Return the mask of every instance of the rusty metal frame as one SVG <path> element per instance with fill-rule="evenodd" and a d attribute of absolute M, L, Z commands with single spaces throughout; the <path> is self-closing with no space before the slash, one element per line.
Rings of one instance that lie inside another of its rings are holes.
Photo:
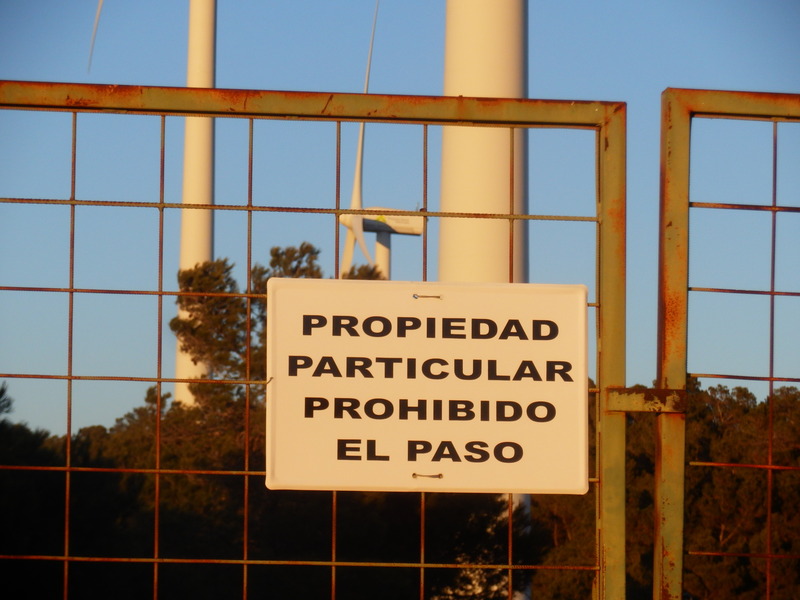
<path fill-rule="evenodd" d="M 689 270 L 689 214 L 692 207 L 701 205 L 690 201 L 689 187 L 691 121 L 698 117 L 760 120 L 773 122 L 773 136 L 775 140 L 777 122 L 800 122 L 800 95 L 678 89 L 667 88 L 662 95 L 660 234 L 659 263 L 659 302 L 658 381 L 659 387 L 686 390 L 687 376 L 704 377 L 715 375 L 687 373 Z M 654 598 L 677 600 L 682 597 L 683 543 L 685 413 L 679 411 L 658 413 L 654 578 Z M 773 308 L 775 297 L 782 294 L 774 287 L 775 241 L 775 218 L 778 212 L 800 212 L 797 207 L 779 206 L 776 201 L 774 180 L 772 205 L 716 205 L 711 208 L 761 210 L 771 211 L 773 219 L 772 281 L 770 290 L 758 292 L 750 290 L 705 290 L 726 293 L 762 293 L 770 296 Z M 799 381 L 774 377 L 770 356 L 770 374 L 760 379 L 769 381 L 771 394 L 774 381 Z M 758 466 L 767 470 L 769 487 L 774 467 L 770 451 L 768 464 Z M 766 597 L 770 598 L 770 580 L 768 567 Z M 773 171 L 776 146 L 773 141 Z M 767 565 L 773 557 L 766 555 Z"/>
<path fill-rule="evenodd" d="M 331 93 L 176 88 L 0 81 L 0 109 L 63 111 L 73 114 L 73 171 L 71 196 L 63 199 L 0 198 L 0 203 L 24 203 L 68 205 L 72 212 L 71 234 L 74 242 L 74 211 L 77 206 L 134 206 L 159 210 L 159 290 L 87 290 L 75 288 L 71 271 L 68 288 L 17 288 L 0 285 L 0 289 L 36 292 L 63 292 L 71 299 L 80 293 L 148 294 L 158 296 L 159 328 L 164 300 L 176 297 L 177 293 L 163 290 L 163 227 L 165 211 L 209 207 L 165 202 L 163 182 L 164 156 L 164 119 L 168 116 L 189 115 L 244 118 L 250 121 L 250 150 L 248 204 L 216 206 L 211 210 L 239 210 L 248 214 L 248 254 L 253 212 L 299 212 L 337 216 L 350 212 L 339 205 L 338 184 L 339 123 L 349 121 L 421 124 L 427 144 L 427 126 L 458 125 L 518 128 L 549 127 L 595 130 L 596 154 L 597 213 L 593 218 L 537 215 L 443 213 L 427 210 L 427 145 L 424 151 L 423 209 L 428 217 L 501 218 L 510 221 L 540 220 L 595 221 L 597 244 L 597 299 L 589 307 L 597 310 L 597 387 L 591 391 L 599 400 L 610 389 L 625 385 L 625 254 L 626 110 L 625 103 L 347 94 Z M 102 202 L 76 199 L 74 183 L 76 115 L 87 112 L 161 116 L 161 196 L 158 202 Z M 315 120 L 337 122 L 337 199 L 335 208 L 305 209 L 252 205 L 252 122 L 259 119 Z M 597 472 L 590 482 L 596 486 L 596 564 L 562 568 L 595 571 L 594 597 L 615 600 L 625 596 L 625 414 L 597 401 Z M 158 511 L 153 558 L 119 559 L 153 564 L 154 573 L 153 596 L 158 594 L 158 565 L 173 562 L 213 562 L 243 566 L 244 597 L 247 593 L 247 566 L 251 564 L 292 564 L 296 562 L 254 560 L 247 556 L 247 492 L 250 476 L 264 476 L 261 467 L 253 468 L 246 453 L 244 471 L 211 471 L 215 474 L 242 476 L 245 488 L 245 547 L 242 559 L 216 561 L 162 558 L 158 552 Z M 67 381 L 67 441 L 69 445 L 72 382 L 80 380 L 134 380 L 130 378 L 79 376 L 73 373 L 70 358 L 67 375 L 0 373 L 0 378 L 37 377 Z M 19 558 L 62 561 L 64 568 L 64 598 L 68 596 L 69 563 L 104 559 L 70 555 L 69 521 L 66 517 L 63 556 L 0 556 L 0 560 Z M 370 563 L 366 566 L 419 568 L 423 580 L 425 568 L 471 566 L 424 563 L 424 535 L 418 564 Z M 109 469 L 76 468 L 68 460 L 65 466 L 42 468 L 64 472 L 67 483 L 65 511 L 69 512 L 69 483 L 71 473 L 81 471 L 105 471 Z M 334 587 L 336 566 L 365 565 L 336 561 L 335 530 L 331 561 L 303 563 L 331 567 Z M 159 475 L 175 472 L 161 468 L 157 450 L 155 469 L 129 469 L 125 471 L 155 474 L 157 496 Z M 157 385 L 182 381 L 162 376 L 160 364 L 156 379 L 134 378 Z M 540 567 L 512 564 L 510 555 L 508 565 L 473 565 L 478 568 L 527 569 Z M 423 239 L 423 278 L 426 274 L 427 240 Z M 220 382 L 233 384 L 261 384 L 249 380 Z M 421 516 L 424 529 L 424 495 L 421 496 Z M 158 418 L 155 447 L 160 448 Z M 0 464 L 0 469 L 28 469 Z M 251 297 L 249 280 L 244 297 Z M 176 471 L 180 473 L 202 473 L 206 471 Z M 73 333 L 70 307 L 70 340 Z M 244 415 L 247 428 L 249 413 Z"/>

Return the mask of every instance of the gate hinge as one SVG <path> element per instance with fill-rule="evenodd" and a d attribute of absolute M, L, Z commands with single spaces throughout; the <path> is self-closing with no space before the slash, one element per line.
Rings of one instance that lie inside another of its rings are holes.
<path fill-rule="evenodd" d="M 629 412 L 681 413 L 686 413 L 686 391 L 677 389 L 606 388 L 606 411 Z"/>

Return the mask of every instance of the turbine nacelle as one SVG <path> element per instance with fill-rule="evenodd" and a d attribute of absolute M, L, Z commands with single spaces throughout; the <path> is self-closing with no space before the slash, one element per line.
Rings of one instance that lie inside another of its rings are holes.
<path fill-rule="evenodd" d="M 91 71 L 92 56 L 97 32 L 101 15 L 104 0 L 98 0 L 98 1 L 92 34 L 90 44 L 89 56 L 88 61 L 87 72 Z"/>
<path fill-rule="evenodd" d="M 399 214 L 388 208 L 375 207 L 364 209 L 373 212 L 369 214 L 359 215 L 348 213 L 340 216 L 340 223 L 349 229 L 358 228 L 354 221 L 360 218 L 362 231 L 376 233 L 384 233 L 404 235 L 422 235 L 424 223 L 424 217 L 415 215 Z M 380 210 L 380 214 L 373 213 Z"/>
<path fill-rule="evenodd" d="M 373 208 L 369 210 L 379 211 L 383 214 L 373 215 L 363 215 L 363 225 L 364 231 L 370 232 L 406 235 L 422 235 L 424 224 L 424 217 L 415 215 L 399 214 L 391 212 L 391 209 L 381 208 Z"/>
<path fill-rule="evenodd" d="M 358 242 L 370 265 L 377 266 L 382 275 L 388 279 L 391 274 L 390 269 L 391 235 L 421 235 L 424 228 L 424 216 L 420 215 L 398 214 L 395 209 L 377 208 L 364 209 L 372 212 L 368 214 L 361 214 L 347 213 L 340 216 L 340 223 L 348 229 L 339 276 L 345 276 L 351 268 L 355 243 Z M 375 262 L 366 248 L 363 235 L 365 231 L 377 234 Z"/>

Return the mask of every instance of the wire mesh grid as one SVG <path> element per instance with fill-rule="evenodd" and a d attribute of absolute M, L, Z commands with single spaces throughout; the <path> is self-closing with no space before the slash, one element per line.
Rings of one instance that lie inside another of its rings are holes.
<path fill-rule="evenodd" d="M 799 104 L 797 96 L 669 89 L 665 94 L 667 105 L 672 104 L 675 128 L 667 132 L 667 147 L 683 147 L 676 160 L 668 159 L 665 172 L 668 183 L 666 198 L 680 204 L 683 196 L 685 221 L 686 237 L 672 248 L 686 248 L 684 268 L 676 260 L 673 274 L 688 267 L 684 282 L 688 306 L 687 344 L 683 358 L 688 374 L 689 404 L 686 417 L 686 459 L 684 592 L 692 597 L 740 597 L 789 598 L 797 594 L 800 550 L 793 541 L 793 517 L 787 513 L 798 482 L 796 410 L 798 399 L 797 316 L 800 312 L 800 287 L 797 280 L 800 198 L 796 177 Z M 660 326 L 670 330 L 669 318 Z"/>
<path fill-rule="evenodd" d="M 0 468 L 10 502 L 3 514 L 17 523 L 1 546 L 8 588 L 50 597 L 90 597 L 112 588 L 119 597 L 257 597 L 301 592 L 306 597 L 371 598 L 377 588 L 386 598 L 511 597 L 519 591 L 596 590 L 605 548 L 597 522 L 605 500 L 595 491 L 603 470 L 593 428 L 591 491 L 584 497 L 538 497 L 531 502 L 509 495 L 407 493 L 268 492 L 263 486 L 263 356 L 254 351 L 255 317 L 263 297 L 251 274 L 263 254 L 264 218 L 287 217 L 269 231 L 307 230 L 326 239 L 333 275 L 339 274 L 340 216 L 349 212 L 342 200 L 347 160 L 341 147 L 351 120 L 369 117 L 379 123 L 396 121 L 416 127 L 418 208 L 396 208 L 398 214 L 425 214 L 427 226 L 415 250 L 416 279 L 428 280 L 438 218 L 502 219 L 537 224 L 576 225 L 579 238 L 591 227 L 591 280 L 581 271 L 570 276 L 591 286 L 590 312 L 600 310 L 602 243 L 624 248 L 617 237 L 600 234 L 604 164 L 600 131 L 619 109 L 616 105 L 544 103 L 526 115 L 524 103 L 498 102 L 485 118 L 457 117 L 461 125 L 543 126 L 590 132 L 590 212 L 494 215 L 445 213 L 431 210 L 430 175 L 437 148 L 430 132 L 453 120 L 453 106 L 433 98 L 420 114 L 418 98 L 347 97 L 340 115 L 295 108 L 307 99 L 331 102 L 327 95 L 261 95 L 269 109 L 249 108 L 234 119 L 218 119 L 218 139 L 226 121 L 245 134 L 239 147 L 217 144 L 217 154 L 237 156 L 242 200 L 218 197 L 216 206 L 182 205 L 174 199 L 176 184 L 171 174 L 179 152 L 180 116 L 190 113 L 183 90 L 128 89 L 50 84 L 6 85 L 4 126 L 12 133 L 31 132 L 34 140 L 4 136 L 4 146 L 19 157 L 5 164 L 25 165 L 28 188 L 8 185 L 0 198 L 9 228 L 25 230 L 27 253 L 3 256 L 4 330 L 13 331 L 12 320 L 29 330 L 43 357 L 20 344 L 18 361 L 8 357 L 0 375 L 19 402 L 22 389 L 48 400 L 23 399 L 31 414 L 53 412 L 53 435 L 12 425 L 4 432 L 19 445 Z M 182 381 L 170 375 L 174 341 L 168 327 L 176 299 L 193 294 L 240 303 L 244 326 L 240 376 L 193 380 L 209 389 L 209 404 L 187 408 L 169 404 L 169 388 Z M 273 202 L 258 192 L 260 128 L 275 123 L 303 126 L 303 119 L 328 126 L 321 146 L 329 161 L 327 199 Z M 217 230 L 232 229 L 224 248 L 237 247 L 241 287 L 200 293 L 180 289 L 173 283 L 176 224 L 182 210 L 213 210 Z M 195 114 L 218 116 L 244 106 L 253 93 L 208 95 Z M 58 115 L 67 137 L 49 136 L 39 123 L 17 130 L 14 124 Z M 154 131 L 143 158 L 130 156 L 135 138 L 148 128 Z M 67 169 L 56 178 L 66 193 L 39 186 L 44 173 Z M 126 120 L 118 147 L 103 146 L 120 120 Z M 594 342 L 595 380 L 621 385 L 605 375 Z M 590 391 L 594 423 L 601 419 L 595 386 Z M 96 189 L 85 166 L 94 161 L 100 172 Z M 117 153 L 123 158 L 106 173 L 105 155 Z M 123 347 L 141 360 L 115 362 Z M 91 423 L 103 410 L 112 416 L 104 426 Z M 607 358 L 605 370 L 618 373 L 620 360 Z M 149 192 L 140 194 L 137 184 L 147 178 Z M 112 401 L 115 395 L 128 396 L 127 404 Z M 564 522 L 567 512 L 581 523 Z M 390 109 L 371 111 L 389 101 Z M 144 275 L 135 266 L 147 262 Z"/>

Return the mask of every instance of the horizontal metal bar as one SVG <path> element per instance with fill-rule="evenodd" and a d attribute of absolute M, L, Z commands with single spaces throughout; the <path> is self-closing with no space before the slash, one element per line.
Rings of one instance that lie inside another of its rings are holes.
<path fill-rule="evenodd" d="M 328 215 L 342 215 L 346 214 L 373 215 L 379 216 L 389 214 L 401 216 L 413 216 L 479 219 L 490 219 L 516 221 L 600 222 L 598 216 L 578 216 L 531 214 L 485 213 L 467 212 L 404 210 L 394 209 L 388 210 L 364 208 L 360 209 L 340 208 L 323 208 L 280 206 L 261 206 L 246 204 L 196 204 L 175 202 L 109 201 L 65 199 L 0 198 L 0 203 L 100 207 L 140 208 L 219 211 L 235 211 L 252 213 L 271 212 Z"/>
<path fill-rule="evenodd" d="M 726 379 L 748 381 L 780 382 L 787 383 L 800 383 L 800 377 L 785 377 L 744 375 L 740 375 L 713 373 L 689 373 L 687 376 L 698 379 L 704 378 L 709 379 Z"/>
<path fill-rule="evenodd" d="M 740 468 L 775 471 L 800 471 L 800 466 L 756 464 L 734 463 L 727 463 L 703 461 L 688 461 L 689 466 L 698 467 L 731 468 Z"/>
<path fill-rule="evenodd" d="M 776 205 L 763 205 L 745 204 L 723 203 L 699 202 L 689 202 L 690 208 L 718 209 L 729 210 L 738 210 L 759 211 L 775 213 L 787 212 L 790 213 L 800 213 L 800 207 L 796 206 Z"/>
<path fill-rule="evenodd" d="M 27 286 L 0 286 L 0 291 L 50 293 L 69 293 L 91 295 L 121 295 L 178 297 L 229 298 L 264 298 L 265 294 L 246 292 L 202 292 L 180 291 L 120 289 L 106 288 L 47 287 Z"/>
<path fill-rule="evenodd" d="M 89 473 L 119 473 L 153 475 L 202 475 L 258 477 L 262 478 L 266 476 L 266 470 L 234 470 L 190 469 L 151 468 L 117 467 L 75 467 L 63 465 L 25 465 L 1 464 L 0 471 L 53 472 Z M 591 484 L 599 484 L 599 477 L 590 477 L 587 481 Z"/>
<path fill-rule="evenodd" d="M 51 555 L 0 555 L 0 559 L 82 562 L 99 562 L 112 563 L 117 562 L 155 564 L 214 564 L 247 565 L 298 566 L 341 567 L 369 567 L 430 569 L 437 568 L 529 571 L 533 570 L 564 571 L 597 571 L 598 567 L 594 565 L 529 565 L 502 563 L 497 564 L 477 563 L 430 563 L 408 562 L 375 562 L 292 560 L 238 559 L 168 558 L 126 557 L 106 557 Z"/>
<path fill-rule="evenodd" d="M 752 119 L 759 119 L 771 121 L 780 120 L 792 121 L 800 119 L 800 103 L 796 94 L 707 90 L 675 88 L 667 88 L 662 95 L 665 101 L 680 107 L 693 117 Z"/>
<path fill-rule="evenodd" d="M 0 373 L 0 379 L 6 378 L 11 379 L 36 379 L 70 381 L 120 381 L 144 383 L 187 383 L 210 384 L 241 385 L 267 385 L 267 380 L 255 380 L 239 379 L 235 380 L 223 379 L 181 378 L 148 377 L 138 376 L 106 376 L 45 374 L 35 373 Z"/>
<path fill-rule="evenodd" d="M 800 292 L 789 292 L 766 290 L 735 289 L 725 288 L 694 287 L 690 287 L 687 289 L 691 292 L 719 293 L 732 294 L 755 295 L 790 297 L 796 297 L 800 296 Z"/>
<path fill-rule="evenodd" d="M 95 467 L 77 467 L 62 465 L 5 465 L 0 465 L 0 471 L 57 472 L 84 473 L 119 473 L 153 475 L 206 475 L 229 476 L 242 476 L 263 477 L 267 474 L 265 470 L 243 470 L 183 469 L 157 468 Z"/>
<path fill-rule="evenodd" d="M 596 128 L 610 120 L 617 111 L 624 110 L 624 103 L 616 102 L 533 100 L 527 99 L 415 96 L 314 92 L 302 92 L 108 85 L 40 82 L 0 81 L 0 107 L 10 108 L 146 114 L 162 114 L 283 119 L 344 120 L 386 122 L 531 126 L 541 123 L 550 126 Z"/>
<path fill-rule="evenodd" d="M 725 552 L 721 551 L 717 552 L 713 551 L 690 551 L 686 554 L 694 556 L 722 557 L 741 558 L 781 559 L 800 559 L 800 555 L 796 554 L 779 554 L 757 553 L 743 553 Z"/>

